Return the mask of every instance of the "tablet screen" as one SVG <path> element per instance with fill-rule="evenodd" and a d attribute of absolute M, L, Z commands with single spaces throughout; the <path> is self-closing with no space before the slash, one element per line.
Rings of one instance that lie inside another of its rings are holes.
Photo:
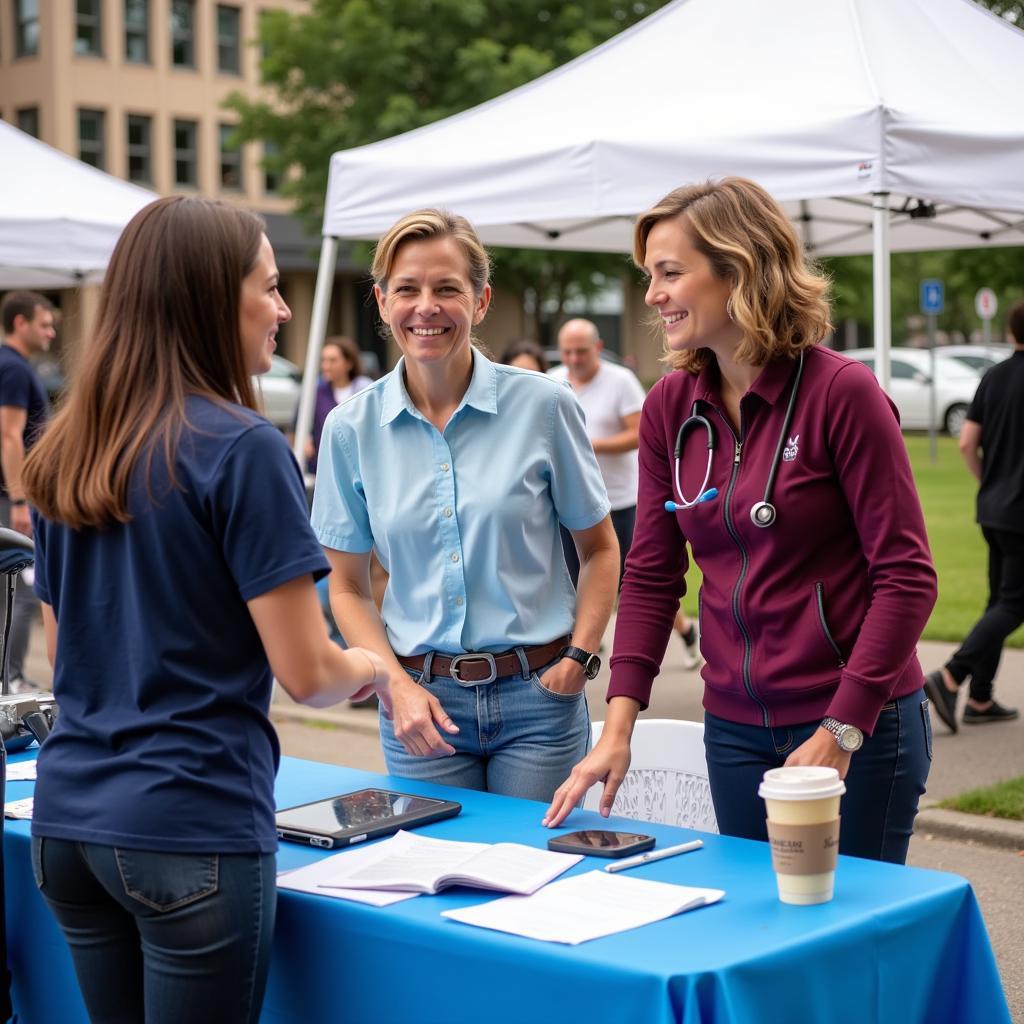
<path fill-rule="evenodd" d="M 283 810 L 277 816 L 277 826 L 330 835 L 344 829 L 370 826 L 397 816 L 426 813 L 439 807 L 442 802 L 434 799 L 374 789 L 368 789 L 317 802 Z"/>

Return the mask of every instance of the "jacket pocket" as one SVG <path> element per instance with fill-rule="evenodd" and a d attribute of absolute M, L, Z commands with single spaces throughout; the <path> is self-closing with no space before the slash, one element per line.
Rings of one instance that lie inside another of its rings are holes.
<path fill-rule="evenodd" d="M 824 583 L 818 580 L 815 584 L 815 597 L 819 623 L 826 640 L 835 654 L 839 668 L 845 667 L 846 661 L 838 645 L 833 637 L 827 621 L 824 604 Z"/>

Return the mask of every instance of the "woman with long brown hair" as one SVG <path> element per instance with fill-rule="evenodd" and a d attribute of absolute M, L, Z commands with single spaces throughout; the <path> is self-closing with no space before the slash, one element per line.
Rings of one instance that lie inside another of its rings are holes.
<path fill-rule="evenodd" d="M 64 404 L 26 462 L 23 481 L 36 510 L 37 579 L 61 715 L 40 752 L 33 824 L 33 860 L 37 884 L 68 939 L 85 1002 L 92 1021 L 257 1021 L 266 980 L 274 919 L 276 836 L 272 785 L 280 751 L 268 713 L 273 675 L 294 698 L 321 706 L 376 687 L 386 700 L 386 672 L 375 654 L 340 650 L 329 641 L 313 585 L 329 568 L 308 524 L 302 478 L 282 436 L 256 412 L 251 376 L 268 370 L 278 327 L 291 316 L 277 289 L 278 273 L 261 221 L 249 212 L 197 198 L 172 197 L 149 204 L 128 224 L 114 251 L 103 286 L 95 331 L 84 348 Z"/>

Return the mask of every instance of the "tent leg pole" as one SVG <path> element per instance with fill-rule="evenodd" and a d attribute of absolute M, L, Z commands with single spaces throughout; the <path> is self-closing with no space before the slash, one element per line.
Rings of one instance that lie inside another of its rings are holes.
<path fill-rule="evenodd" d="M 890 390 L 891 308 L 891 276 L 889 238 L 889 192 L 873 193 L 873 326 L 875 366 L 878 379 L 883 390 L 888 394 Z"/>
<path fill-rule="evenodd" d="M 339 239 L 335 236 L 324 236 L 322 242 L 301 391 L 297 414 L 293 453 L 304 471 L 306 462 L 304 450 L 311 433 L 321 350 L 326 333 L 339 245 Z"/>

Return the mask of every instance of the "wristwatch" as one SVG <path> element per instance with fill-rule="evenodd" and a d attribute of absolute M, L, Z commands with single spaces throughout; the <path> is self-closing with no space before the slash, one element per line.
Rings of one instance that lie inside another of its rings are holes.
<path fill-rule="evenodd" d="M 580 663 L 588 680 L 594 679 L 600 670 L 602 662 L 598 655 L 574 646 L 566 646 L 559 653 L 559 658 L 567 657 Z"/>
<path fill-rule="evenodd" d="M 839 747 L 843 752 L 852 753 L 860 749 L 864 740 L 863 732 L 855 726 L 842 723 L 831 717 L 825 717 L 820 724 L 834 736 Z"/>

